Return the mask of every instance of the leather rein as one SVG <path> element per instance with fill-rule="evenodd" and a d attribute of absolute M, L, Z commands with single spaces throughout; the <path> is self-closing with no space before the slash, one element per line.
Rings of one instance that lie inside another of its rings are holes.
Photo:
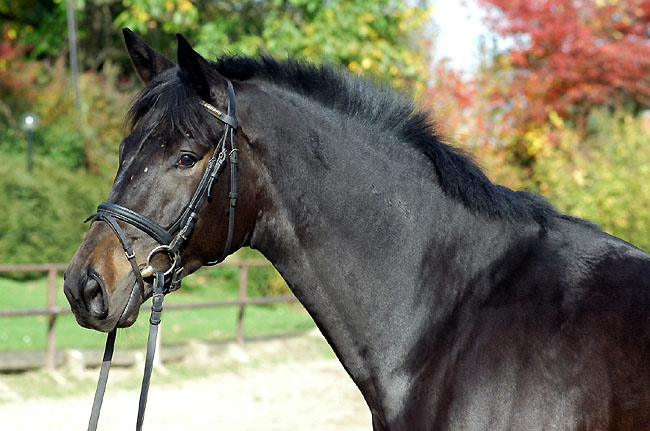
<path fill-rule="evenodd" d="M 199 212 L 206 199 L 210 199 L 213 186 L 226 164 L 230 163 L 229 217 L 227 237 L 222 257 L 217 261 L 207 263 L 206 265 L 214 265 L 224 260 L 229 255 L 234 233 L 234 224 L 237 196 L 237 177 L 238 151 L 235 141 L 235 133 L 237 126 L 234 89 L 230 80 L 226 80 L 228 92 L 228 109 L 226 114 L 203 100 L 199 102 L 209 113 L 225 124 L 225 130 L 211 157 L 200 181 L 188 205 L 174 223 L 167 229 L 148 218 L 126 207 L 110 202 L 104 202 L 99 205 L 96 213 L 87 218 L 86 222 L 104 221 L 112 229 L 122 246 L 127 259 L 131 265 L 142 298 L 146 298 L 144 278 L 154 277 L 153 286 L 152 307 L 143 380 L 141 387 L 136 430 L 140 431 L 142 427 L 157 338 L 158 326 L 161 320 L 162 304 L 164 295 L 181 287 L 182 273 L 181 249 L 188 241 L 198 219 Z M 116 328 L 108 334 L 101 368 L 88 427 L 88 431 L 96 431 L 114 348 Z M 149 252 L 145 266 L 141 269 L 137 263 L 135 253 L 130 242 L 116 220 L 128 223 L 147 234 L 160 244 Z M 160 253 L 167 253 L 171 266 L 165 271 L 157 271 L 151 264 L 152 257 Z"/>

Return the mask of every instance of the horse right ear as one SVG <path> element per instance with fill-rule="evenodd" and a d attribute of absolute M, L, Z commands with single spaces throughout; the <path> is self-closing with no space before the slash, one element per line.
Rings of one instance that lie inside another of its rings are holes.
<path fill-rule="evenodd" d="M 146 85 L 157 75 L 162 72 L 175 66 L 175 64 L 163 55 L 152 48 L 142 39 L 129 29 L 124 27 L 123 32 L 126 47 L 137 74 Z"/>

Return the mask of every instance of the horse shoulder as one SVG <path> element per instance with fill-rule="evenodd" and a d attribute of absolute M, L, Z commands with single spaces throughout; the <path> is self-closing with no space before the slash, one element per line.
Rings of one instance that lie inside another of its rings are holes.
<path fill-rule="evenodd" d="M 468 294 L 449 317 L 426 365 L 420 369 L 422 380 L 432 386 L 420 385 L 418 394 L 412 397 L 412 407 L 431 411 L 436 427 L 452 429 L 546 429 L 558 426 L 562 429 L 639 429 L 650 423 L 650 334 L 650 256 L 625 242 L 579 223 L 562 221 L 557 229 L 521 244 L 516 244 L 503 256 L 499 276 L 487 277 L 486 285 L 473 296 Z"/>

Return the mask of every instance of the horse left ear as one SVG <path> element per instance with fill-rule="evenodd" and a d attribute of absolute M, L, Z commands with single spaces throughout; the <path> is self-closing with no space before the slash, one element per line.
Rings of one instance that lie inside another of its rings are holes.
<path fill-rule="evenodd" d="M 178 42 L 178 51 L 177 53 L 179 66 L 184 75 L 188 79 L 189 83 L 203 100 L 210 101 L 212 98 L 210 82 L 220 78 L 213 65 L 194 50 L 182 34 L 177 34 Z"/>
<path fill-rule="evenodd" d="M 136 71 L 138 75 L 146 85 L 157 75 L 162 72 L 175 66 L 172 62 L 163 55 L 152 48 L 143 40 L 128 28 L 123 28 L 123 34 L 126 48 Z"/>

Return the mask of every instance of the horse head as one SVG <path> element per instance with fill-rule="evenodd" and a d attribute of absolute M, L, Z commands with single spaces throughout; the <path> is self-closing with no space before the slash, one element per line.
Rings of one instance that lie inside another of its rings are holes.
<path fill-rule="evenodd" d="M 120 144 L 118 171 L 106 202 L 100 205 L 97 213 L 89 218 L 93 223 L 65 273 L 64 290 L 79 325 L 103 331 L 130 326 L 136 320 L 141 303 L 152 295 L 153 274 L 159 271 L 165 273 L 167 288 L 208 262 L 221 260 L 245 243 L 254 223 L 255 205 L 246 166 L 241 166 L 237 176 L 238 152 L 246 152 L 248 143 L 235 118 L 234 88 L 230 81 L 220 75 L 212 64 L 199 55 L 182 36 L 178 35 L 178 66 L 126 28 L 124 34 L 127 49 L 137 73 L 146 87 L 133 104 L 129 113 L 131 132 Z M 233 223 L 235 206 L 237 210 L 237 223 Z"/>

